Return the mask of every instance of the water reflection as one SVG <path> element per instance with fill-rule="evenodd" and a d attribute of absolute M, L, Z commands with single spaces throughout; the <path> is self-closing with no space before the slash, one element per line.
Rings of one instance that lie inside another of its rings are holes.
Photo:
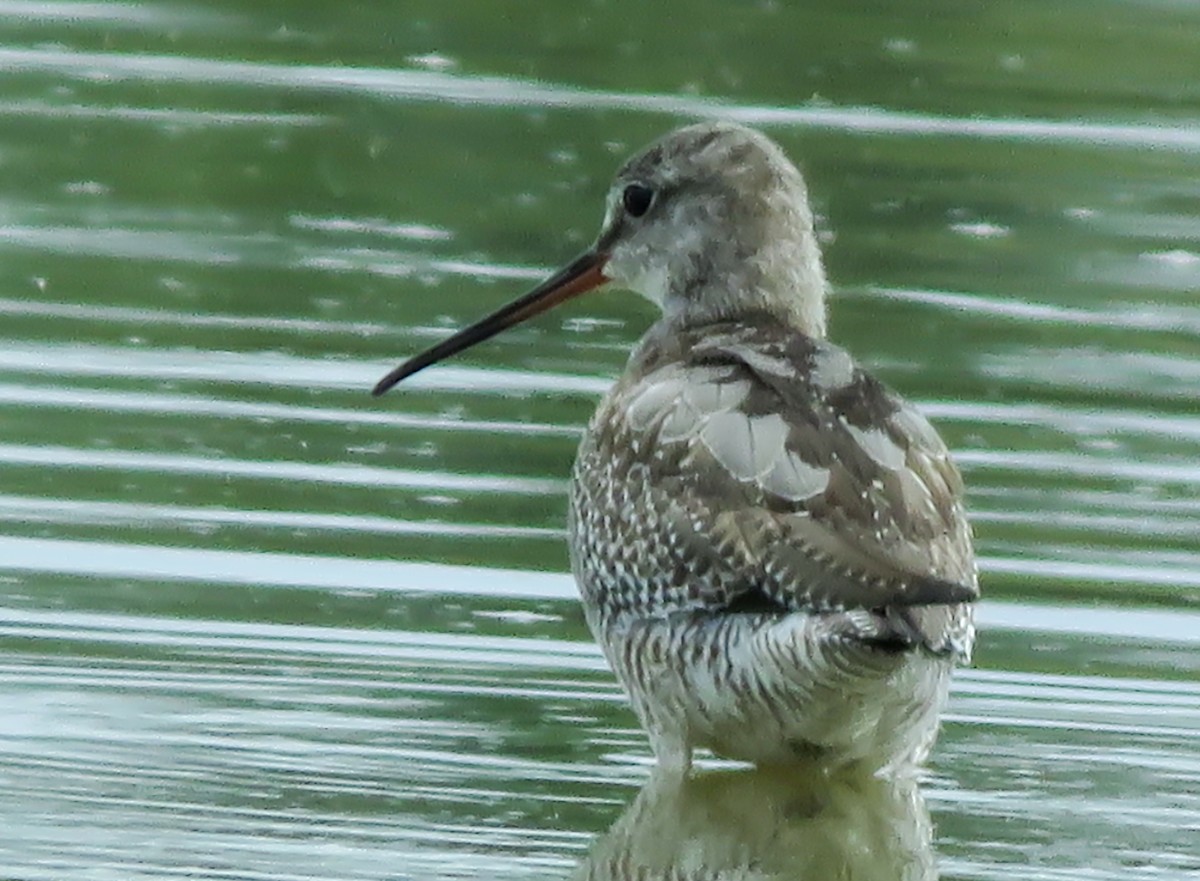
<path fill-rule="evenodd" d="M 930 818 L 915 779 L 882 779 L 861 773 L 842 772 L 832 777 L 813 767 L 704 772 L 685 779 L 657 772 L 575 872 L 574 879 L 829 879 L 922 881 L 936 878 Z"/>

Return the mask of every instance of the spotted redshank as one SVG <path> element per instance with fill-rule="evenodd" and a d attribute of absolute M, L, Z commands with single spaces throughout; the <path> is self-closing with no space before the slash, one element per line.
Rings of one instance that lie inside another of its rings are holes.
<path fill-rule="evenodd" d="M 892 769 L 922 761 L 931 749 L 953 666 L 970 658 L 978 587 L 971 533 L 962 502 L 963 484 L 942 439 L 921 414 L 825 339 L 827 286 L 803 178 L 779 147 L 764 134 L 722 121 L 689 126 L 668 134 L 626 162 L 609 192 L 603 226 L 593 246 L 534 290 L 397 367 L 374 387 L 379 396 L 406 377 L 569 299 L 610 283 L 642 294 L 663 313 L 634 349 L 625 371 L 590 420 L 572 473 L 568 515 L 570 558 L 589 626 L 625 689 L 663 767 L 686 771 L 696 748 L 763 765 L 806 760 Z"/>

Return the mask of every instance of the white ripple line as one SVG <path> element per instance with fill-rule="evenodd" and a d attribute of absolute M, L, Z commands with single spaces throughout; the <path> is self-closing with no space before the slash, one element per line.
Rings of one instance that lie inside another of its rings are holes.
<path fill-rule="evenodd" d="M 119 545 L 73 540 L 0 537 L 0 571 L 55 573 L 81 576 L 210 582 L 222 584 L 338 590 L 376 590 L 414 593 L 542 599 L 567 599 L 576 595 L 571 577 L 565 574 L 434 564 L 267 552 L 231 551 L 124 544 Z"/>
<path fill-rule="evenodd" d="M 83 22 L 143 28 L 149 26 L 168 28 L 203 25 L 210 29 L 220 27 L 224 33 L 232 28 L 244 27 L 247 21 L 241 16 L 181 7 L 152 8 L 143 3 L 76 0 L 68 2 L 56 2 L 45 0 L 0 0 L 0 18 L 14 18 L 22 21 L 53 22 L 74 25 Z"/>
<path fill-rule="evenodd" d="M 313 407 L 263 402 L 230 401 L 196 396 L 75 388 L 61 389 L 0 383 L 0 404 L 120 413 L 138 413 L 160 415 L 206 416 L 228 419 L 272 420 L 282 422 L 324 423 L 384 426 L 408 429 L 475 432 L 481 434 L 517 434 L 525 436 L 578 438 L 582 430 L 577 426 L 527 422 L 487 421 L 425 416 L 369 409 Z M 364 386 L 364 408 L 369 404 Z"/>
<path fill-rule="evenodd" d="M 142 122 L 199 127 L 248 125 L 283 126 L 312 126 L 328 124 L 333 117 L 313 114 L 263 113 L 234 111 L 191 110 L 182 108 L 143 108 L 120 105 L 105 106 L 95 105 L 58 104 L 46 102 L 10 101 L 0 103 L 0 116 L 28 118 L 77 119 L 117 119 L 127 122 Z"/>
<path fill-rule="evenodd" d="M 192 380 L 309 388 L 359 388 L 367 392 L 382 373 L 397 363 L 393 360 L 372 366 L 340 360 L 303 359 L 270 355 L 188 350 L 152 350 L 80 344 L 52 344 L 34 345 L 0 340 L 0 369 L 56 376 L 134 377 L 139 379 Z M 413 389 L 512 394 L 553 392 L 557 393 L 602 394 L 611 388 L 612 380 L 582 375 L 556 374 L 506 369 L 496 370 L 447 366 L 424 371 L 405 383 Z"/>
<path fill-rule="evenodd" d="M 286 331 L 305 333 L 343 333 L 357 335 L 381 334 L 388 329 L 385 325 L 365 322 L 347 322 L 262 316 L 236 316 L 217 314 L 201 314 L 172 310 L 114 306 L 101 306 L 0 297 L 0 314 L 43 317 L 106 322 L 180 326 Z"/>
<path fill-rule="evenodd" d="M 1092 563 L 1064 560 L 1032 560 L 1025 558 L 989 556 L 981 561 L 980 568 L 990 573 L 1002 573 L 1027 577 L 1040 577 L 1055 580 L 1084 580 L 1100 583 L 1150 585 L 1158 587 L 1177 587 L 1200 588 L 1200 573 L 1196 568 L 1194 559 L 1181 561 L 1177 568 L 1158 565 L 1123 565 L 1106 562 Z"/>
<path fill-rule="evenodd" d="M 1200 330 L 1200 314 L 1195 309 L 1173 308 L 1157 308 L 1152 311 L 1135 312 L 1130 309 L 1116 310 L 1090 310 L 1031 301 L 1013 297 L 1000 298 L 951 291 L 875 287 L 866 289 L 867 294 L 897 301 L 931 305 L 967 313 L 1042 324 L 1050 323 L 1086 327 L 1097 327 L 1178 333 Z"/>
<path fill-rule="evenodd" d="M 1177 441 L 1187 440 L 1200 441 L 1200 419 L 1159 413 L 1149 410 L 1102 409 L 1094 407 L 1053 406 L 1028 403 L 1001 403 L 961 400 L 924 400 L 916 402 L 924 413 L 936 420 L 1008 425 L 1031 425 L 1048 426 L 1067 434 L 1086 436 L 1104 433 L 1154 437 Z"/>
<path fill-rule="evenodd" d="M 557 495 L 565 492 L 565 481 L 558 480 L 482 475 L 474 476 L 337 463 L 323 464 L 292 462 L 241 460 L 131 451 L 87 450 L 58 446 L 30 446 L 0 443 L 0 461 L 8 465 L 32 465 L 60 468 L 118 469 L 127 471 L 184 474 L 192 475 L 322 483 L 387 488 L 454 490 L 490 493 L 511 493 L 535 495 Z"/>
<path fill-rule="evenodd" d="M 789 107 L 736 105 L 716 100 L 681 96 L 599 91 L 492 76 L 468 76 L 427 71 L 240 62 L 158 55 L 74 52 L 50 48 L 9 48 L 0 49 L 0 68 L 10 71 L 51 71 L 76 78 L 119 80 L 123 79 L 367 93 L 412 101 L 435 101 L 487 106 L 633 110 L 690 117 L 722 117 L 760 125 L 784 125 L 879 134 L 958 136 L 980 139 L 1078 143 L 1096 146 L 1151 147 L 1187 152 L 1200 151 L 1200 130 L 1191 127 L 1003 118 L 954 118 L 865 107 L 834 108 L 826 106 Z"/>
<path fill-rule="evenodd" d="M 0 518 L 28 523 L 33 521 L 77 525 L 82 523 L 112 526 L 120 523 L 195 525 L 225 525 L 401 535 L 538 539 L 565 537 L 565 530 L 540 527 L 406 520 L 376 516 L 296 511 L 274 511 L 115 502 L 101 502 L 0 495 Z"/>
<path fill-rule="evenodd" d="M 992 469 L 1030 473 L 1049 473 L 1087 478 L 1095 478 L 1169 482 L 1192 485 L 1200 484 L 1200 465 L 1139 462 L 1069 454 L 1020 452 L 993 450 L 958 450 L 953 455 L 958 464 L 971 468 Z"/>

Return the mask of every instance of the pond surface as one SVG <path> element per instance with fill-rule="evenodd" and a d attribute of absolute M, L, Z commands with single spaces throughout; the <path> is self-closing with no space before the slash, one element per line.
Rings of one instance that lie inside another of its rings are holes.
<path fill-rule="evenodd" d="M 1173 2 L 844 4 L 716 3 L 37 3 L 0 0 L 0 750 L 0 876 L 21 881 L 199 879 L 601 878 L 754 867 L 755 877 L 1010 879 L 1193 879 L 1200 876 L 1200 83 L 1195 71 L 1200 6 Z M 985 592 L 976 665 L 958 675 L 942 737 L 919 790 L 905 782 L 765 778 L 744 770 L 713 770 L 681 789 L 651 778 L 648 746 L 586 630 L 565 561 L 565 481 L 582 424 L 654 313 L 634 296 L 608 292 L 547 315 L 374 401 L 367 390 L 396 361 L 512 297 L 592 240 L 611 172 L 628 152 L 683 121 L 720 115 L 762 127 L 804 166 L 824 230 L 834 338 L 934 418 L 966 474 Z"/>

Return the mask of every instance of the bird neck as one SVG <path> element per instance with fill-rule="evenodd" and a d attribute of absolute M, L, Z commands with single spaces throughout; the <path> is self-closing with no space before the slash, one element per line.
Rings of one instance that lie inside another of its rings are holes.
<path fill-rule="evenodd" d="M 805 237 L 797 241 L 777 241 L 746 258 L 724 265 L 736 268 L 718 273 L 703 270 L 677 276 L 661 303 L 666 324 L 682 329 L 689 329 L 714 323 L 771 320 L 811 338 L 822 339 L 826 334 L 826 307 L 827 285 L 815 238 Z"/>

